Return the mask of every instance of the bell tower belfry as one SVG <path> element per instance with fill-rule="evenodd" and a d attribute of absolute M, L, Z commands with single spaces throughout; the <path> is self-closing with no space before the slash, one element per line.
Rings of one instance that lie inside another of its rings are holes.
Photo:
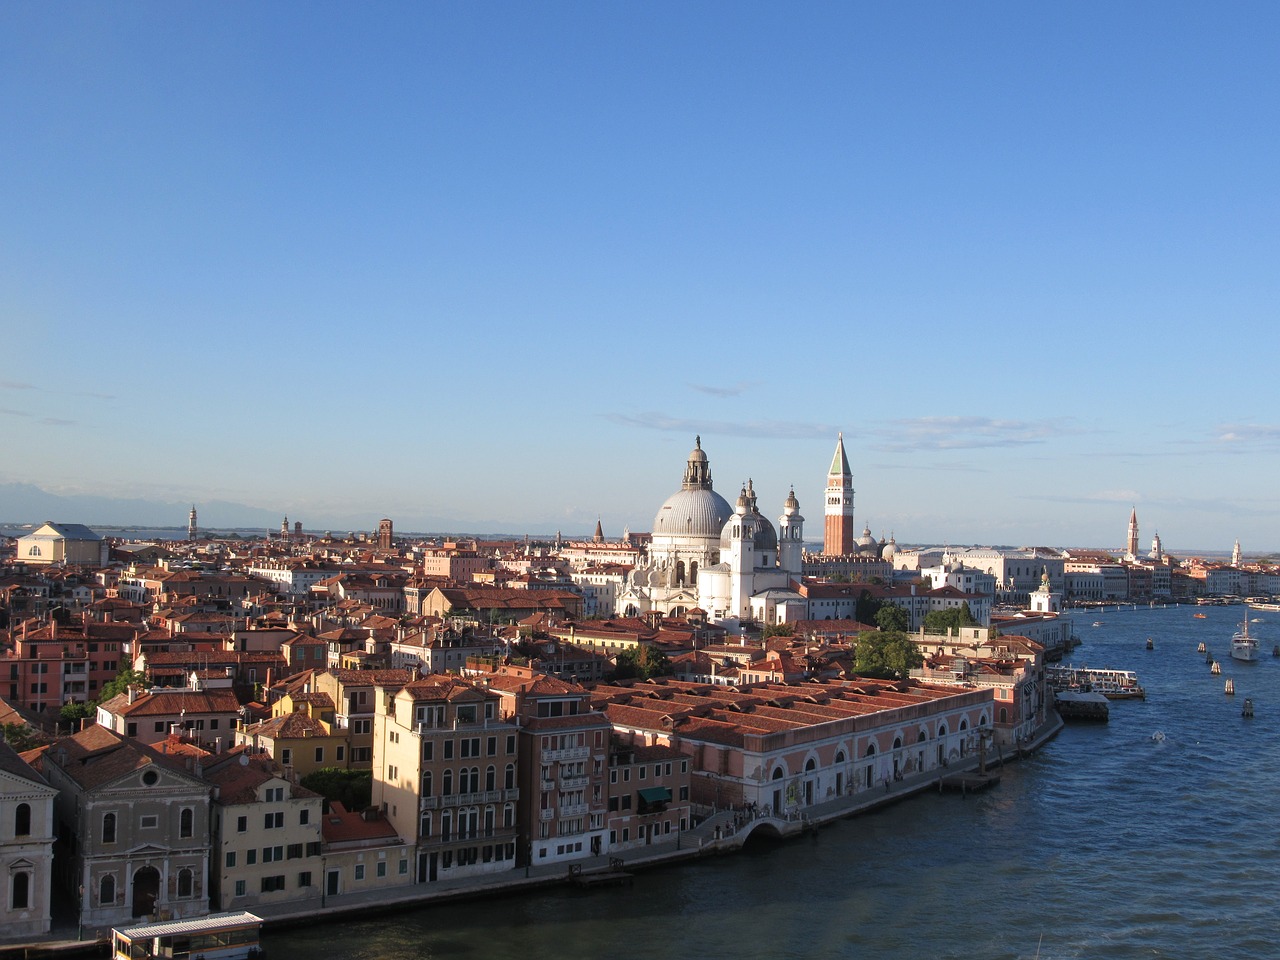
<path fill-rule="evenodd" d="M 854 536 L 854 491 L 851 471 L 843 444 L 843 436 L 840 432 L 827 479 L 824 514 L 825 518 L 823 552 L 827 556 L 845 556 L 856 552 Z"/>

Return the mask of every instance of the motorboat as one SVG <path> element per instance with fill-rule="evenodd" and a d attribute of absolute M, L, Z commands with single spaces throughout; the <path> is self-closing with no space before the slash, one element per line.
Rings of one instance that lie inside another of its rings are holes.
<path fill-rule="evenodd" d="M 1241 630 L 1233 636 L 1230 655 L 1234 659 L 1247 662 L 1257 661 L 1258 657 L 1258 645 L 1256 640 L 1249 636 L 1249 620 L 1246 616 L 1241 626 Z"/>

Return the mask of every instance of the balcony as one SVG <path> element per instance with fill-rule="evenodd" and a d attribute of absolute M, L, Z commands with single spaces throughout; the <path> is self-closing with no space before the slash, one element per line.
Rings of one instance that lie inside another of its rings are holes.
<path fill-rule="evenodd" d="M 560 790 L 584 789 L 590 784 L 590 776 L 580 776 L 578 777 L 562 777 L 560 781 Z"/>
<path fill-rule="evenodd" d="M 518 798 L 518 790 L 512 789 L 510 790 L 497 790 L 452 794 L 436 798 L 423 798 L 427 799 L 438 799 L 440 806 L 449 807 L 469 805 L 492 804 L 507 801 L 512 801 Z"/>
<path fill-rule="evenodd" d="M 554 780 L 544 780 L 546 779 L 540 781 L 539 785 L 541 792 L 550 792 L 556 790 L 556 784 Z"/>
<path fill-rule="evenodd" d="M 569 761 L 586 760 L 590 754 L 590 748 L 585 746 L 560 749 L 546 749 L 542 751 L 541 757 L 542 763 L 561 761 Z"/>
<path fill-rule="evenodd" d="M 554 818 L 555 812 L 553 809 L 542 809 L 538 818 L 542 821 L 549 821 Z"/>
<path fill-rule="evenodd" d="M 581 804 L 564 805 L 559 808 L 559 816 L 564 817 L 582 816 L 587 813 L 589 808 L 587 803 L 579 803 Z"/>

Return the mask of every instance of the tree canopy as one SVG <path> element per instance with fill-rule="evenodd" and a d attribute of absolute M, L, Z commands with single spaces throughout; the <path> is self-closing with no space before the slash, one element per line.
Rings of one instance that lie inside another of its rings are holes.
<path fill-rule="evenodd" d="M 968 602 L 963 602 L 959 607 L 946 610 L 932 611 L 926 615 L 924 623 L 927 632 L 931 633 L 944 634 L 949 629 L 957 629 L 961 627 L 979 626 L 979 622 L 972 617 Z"/>
<path fill-rule="evenodd" d="M 615 658 L 615 679 L 639 678 L 643 680 L 658 676 L 665 676 L 673 673 L 673 668 L 663 652 L 655 648 L 641 644 L 619 652 Z"/>
<path fill-rule="evenodd" d="M 352 770 L 335 767 L 326 767 L 314 771 L 301 778 L 300 785 L 322 795 L 327 802 L 340 802 L 346 810 L 358 811 L 367 808 L 371 802 L 372 788 L 372 770 Z"/>
<path fill-rule="evenodd" d="M 919 648 L 905 633 L 894 631 L 863 632 L 858 637 L 856 649 L 856 668 L 859 675 L 888 679 L 906 678 L 911 670 L 919 668 L 924 660 Z"/>
<path fill-rule="evenodd" d="M 883 604 L 875 614 L 875 622 L 883 632 L 907 632 L 910 628 L 910 618 L 905 610 L 893 604 Z"/>

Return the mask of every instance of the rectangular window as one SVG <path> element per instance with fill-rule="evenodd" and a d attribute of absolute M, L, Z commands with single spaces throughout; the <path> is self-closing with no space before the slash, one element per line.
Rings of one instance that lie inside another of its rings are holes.
<path fill-rule="evenodd" d="M 354 879 L 357 881 L 363 881 L 365 878 L 365 866 L 362 864 L 356 864 L 354 870 Z"/>
<path fill-rule="evenodd" d="M 283 811 L 277 811 L 272 813 L 266 813 L 264 816 L 264 829 L 272 829 L 283 828 L 284 824 L 284 816 Z"/>
<path fill-rule="evenodd" d="M 247 831 L 247 816 L 239 816 L 237 819 L 237 832 L 243 833 Z"/>
<path fill-rule="evenodd" d="M 226 868 L 234 868 L 236 864 L 236 851 L 228 851 L 225 856 L 225 864 Z"/>
<path fill-rule="evenodd" d="M 497 739 L 494 735 L 487 738 L 486 745 L 486 755 L 490 757 L 495 756 L 497 752 Z"/>
<path fill-rule="evenodd" d="M 401 875 L 407 875 L 408 871 L 408 860 L 404 858 L 399 860 L 398 867 L 398 873 Z"/>
<path fill-rule="evenodd" d="M 303 808 L 299 814 L 299 821 L 300 825 L 305 825 L 309 824 L 309 820 L 310 808 Z"/>
<path fill-rule="evenodd" d="M 386 861 L 379 861 L 376 866 L 376 877 L 382 878 L 386 876 Z"/>
<path fill-rule="evenodd" d="M 319 763 L 323 762 L 324 758 L 324 749 L 321 745 L 315 748 L 315 762 Z"/>
<path fill-rule="evenodd" d="M 286 851 L 286 859 L 295 859 L 302 858 L 304 846 L 301 842 L 294 844 L 288 844 Z"/>
<path fill-rule="evenodd" d="M 257 851 L 255 847 L 247 851 L 246 856 L 246 865 L 256 865 L 257 861 Z"/>
<path fill-rule="evenodd" d="M 301 888 L 311 887 L 311 872 L 309 871 L 299 872 L 298 877 L 297 886 Z"/>
<path fill-rule="evenodd" d="M 235 883 L 235 896 L 242 897 L 246 894 L 246 880 L 237 880 Z"/>
<path fill-rule="evenodd" d="M 345 758 L 345 747 L 341 745 L 336 747 L 336 760 L 341 763 Z"/>
<path fill-rule="evenodd" d="M 453 759 L 454 749 L 454 744 L 452 740 L 445 740 L 443 746 L 443 756 L 445 760 Z"/>
<path fill-rule="evenodd" d="M 278 876 L 265 877 L 261 878 L 261 892 L 267 892 L 279 891 L 285 889 L 285 877 L 282 875 Z"/>
<path fill-rule="evenodd" d="M 515 735 L 508 735 L 506 739 L 506 752 L 508 755 L 516 753 L 516 739 Z"/>
<path fill-rule="evenodd" d="M 320 856 L 322 851 L 322 843 L 318 841 L 306 843 L 305 854 L 307 857 Z"/>
<path fill-rule="evenodd" d="M 154 733 L 161 733 L 165 732 L 165 721 L 161 720 L 154 723 Z"/>
<path fill-rule="evenodd" d="M 139 826 L 144 829 L 150 829 L 158 826 L 158 816 L 154 815 L 142 815 L 139 820 Z"/>

